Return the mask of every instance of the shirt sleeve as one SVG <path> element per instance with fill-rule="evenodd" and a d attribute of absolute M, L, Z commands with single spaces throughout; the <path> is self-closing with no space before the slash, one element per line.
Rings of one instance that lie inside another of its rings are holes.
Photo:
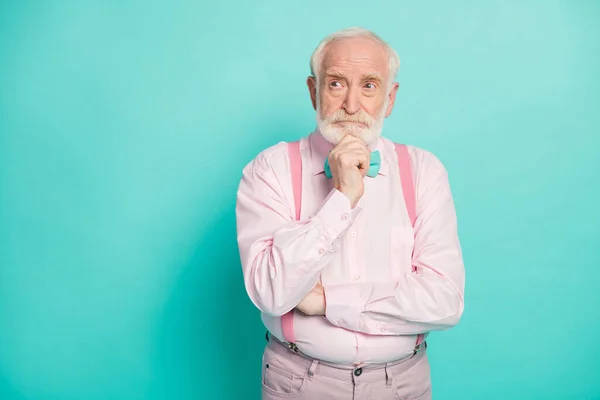
<path fill-rule="evenodd" d="M 246 290 L 254 305 L 263 312 L 272 316 L 280 316 L 297 306 L 318 281 L 321 272 L 335 255 L 332 249 L 361 212 L 359 206 L 352 209 L 349 199 L 336 189 L 332 190 L 315 213 L 307 219 L 296 221 L 290 174 L 285 147 L 280 146 L 260 154 L 244 168 L 238 189 L 236 204 L 236 217 L 237 237 Z"/>
<path fill-rule="evenodd" d="M 357 283 L 328 286 L 324 287 L 326 299 L 326 316 L 332 324 L 350 330 L 377 335 L 409 335 L 450 328 L 458 323 L 464 308 L 464 268 L 457 230 L 457 219 L 446 170 L 435 156 L 426 152 L 417 177 L 418 188 L 422 188 L 417 195 L 417 218 L 415 224 L 415 243 L 413 261 L 416 271 L 407 273 L 398 283 Z"/>

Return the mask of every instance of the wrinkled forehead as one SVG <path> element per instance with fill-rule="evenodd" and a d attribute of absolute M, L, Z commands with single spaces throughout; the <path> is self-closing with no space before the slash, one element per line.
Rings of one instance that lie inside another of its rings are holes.
<path fill-rule="evenodd" d="M 321 68 L 321 73 L 325 74 L 330 72 L 355 73 L 379 73 L 383 78 L 387 78 L 389 73 L 387 52 L 384 46 L 373 39 L 366 37 L 357 38 L 339 39 L 328 44 L 324 51 Z"/>

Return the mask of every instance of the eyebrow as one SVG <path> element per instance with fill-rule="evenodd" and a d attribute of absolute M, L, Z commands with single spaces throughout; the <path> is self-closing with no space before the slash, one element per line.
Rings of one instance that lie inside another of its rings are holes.
<path fill-rule="evenodd" d="M 376 81 L 380 84 L 383 80 L 380 74 L 373 72 L 369 73 L 362 76 L 361 81 Z M 341 72 L 337 71 L 333 71 L 329 72 L 326 72 L 326 76 L 329 78 L 334 78 L 343 80 L 347 80 L 346 76 Z"/>
<path fill-rule="evenodd" d="M 326 72 L 326 76 L 344 80 L 346 80 L 346 76 L 341 72 L 335 71 L 331 71 L 333 72 Z"/>
<path fill-rule="evenodd" d="M 375 73 L 370 73 L 363 76 L 362 81 L 376 81 L 380 83 L 383 81 L 382 78 L 379 74 Z"/>

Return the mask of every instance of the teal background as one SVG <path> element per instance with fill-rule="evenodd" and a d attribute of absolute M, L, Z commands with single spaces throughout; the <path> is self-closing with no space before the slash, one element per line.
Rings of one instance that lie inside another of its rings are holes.
<path fill-rule="evenodd" d="M 404 1 L 288 2 L 259 0 L 251 2 L 162 2 L 2 1 L 0 11 L 0 399 L 86 399 L 258 399 L 260 395 L 260 360 L 265 335 L 258 315 L 244 291 L 235 238 L 234 200 L 242 167 L 267 146 L 307 134 L 314 126 L 314 115 L 305 85 L 310 54 L 324 35 L 348 26 L 359 25 L 376 31 L 396 48 L 402 60 L 397 104 L 383 131 L 388 137 L 433 151 L 448 169 L 455 198 L 467 274 L 465 315 L 457 328 L 429 336 L 435 399 L 600 399 L 600 210 L 598 206 L 600 173 L 600 1 Z"/>

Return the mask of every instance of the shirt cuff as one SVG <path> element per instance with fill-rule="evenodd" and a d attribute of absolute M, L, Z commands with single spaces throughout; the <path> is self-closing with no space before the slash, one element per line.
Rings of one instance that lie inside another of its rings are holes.
<path fill-rule="evenodd" d="M 354 331 L 358 330 L 360 322 L 360 315 L 363 309 L 362 299 L 358 296 L 347 296 L 348 292 L 348 285 L 336 285 L 324 287 L 326 309 L 325 316 L 333 325 Z"/>
<path fill-rule="evenodd" d="M 350 201 L 345 195 L 338 190 L 334 188 L 329 194 L 323 203 L 320 209 L 314 216 L 323 221 L 327 228 L 327 233 L 331 240 L 334 240 L 338 237 L 342 236 L 345 231 L 347 231 L 352 224 L 360 214 L 363 209 L 356 205 L 352 210 Z"/>

